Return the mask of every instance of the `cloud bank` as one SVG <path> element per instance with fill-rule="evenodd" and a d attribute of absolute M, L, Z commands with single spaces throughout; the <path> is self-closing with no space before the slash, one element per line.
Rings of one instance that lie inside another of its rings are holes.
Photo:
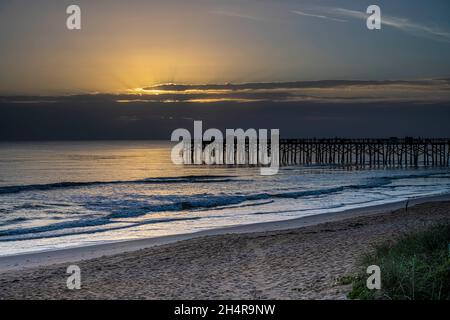
<path fill-rule="evenodd" d="M 310 81 L 254 83 L 232 84 L 163 84 L 132 89 L 120 94 L 85 94 L 80 95 L 36 97 L 32 96 L 8 96 L 0 97 L 0 102 L 20 104 L 68 102 L 74 101 L 85 103 L 107 102 L 128 103 L 199 103 L 234 102 L 244 103 L 261 102 L 300 102 L 323 103 L 345 103 L 404 102 L 419 103 L 450 102 L 450 79 L 436 79 L 434 80 L 418 80 L 414 81 L 406 80 L 367 81 L 351 80 L 334 80 Z"/>

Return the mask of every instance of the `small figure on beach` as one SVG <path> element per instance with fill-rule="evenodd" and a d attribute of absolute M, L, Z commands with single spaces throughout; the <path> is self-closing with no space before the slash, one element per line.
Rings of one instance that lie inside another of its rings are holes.
<path fill-rule="evenodd" d="M 409 201 L 410 200 L 407 200 L 405 206 L 405 212 L 407 212 L 408 211 Z"/>

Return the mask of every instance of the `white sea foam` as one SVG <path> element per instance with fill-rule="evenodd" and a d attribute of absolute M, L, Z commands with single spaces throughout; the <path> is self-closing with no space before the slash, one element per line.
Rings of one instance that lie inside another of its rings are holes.
<path fill-rule="evenodd" d="M 192 232 L 225 226 L 281 220 L 403 200 L 420 196 L 440 194 L 450 192 L 450 174 L 448 169 L 378 169 L 350 170 L 341 168 L 313 167 L 292 167 L 282 168 L 277 176 L 260 176 L 256 168 L 209 167 L 179 167 L 170 163 L 170 145 L 159 143 L 131 142 L 78 143 L 2 144 L 0 148 L 0 255 L 104 242 Z"/>

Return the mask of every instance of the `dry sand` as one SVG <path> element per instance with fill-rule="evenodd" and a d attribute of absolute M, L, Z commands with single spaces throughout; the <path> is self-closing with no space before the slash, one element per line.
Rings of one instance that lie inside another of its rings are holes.
<path fill-rule="evenodd" d="M 344 299 L 351 288 L 336 284 L 337 279 L 355 272 L 361 255 L 373 249 L 373 245 L 385 241 L 392 241 L 399 235 L 440 223 L 450 223 L 450 202 L 430 202 L 416 201 L 417 205 L 410 207 L 407 212 L 403 209 L 392 210 L 405 205 L 399 204 L 338 214 L 333 214 L 274 223 L 222 229 L 207 233 L 200 233 L 196 235 L 167 237 L 85 248 L 78 248 L 49 253 L 43 253 L 0 258 L 0 299 Z M 69 261 L 82 260 L 75 263 L 81 268 L 82 290 L 68 290 L 66 284 Z M 192 238 L 183 241 L 183 237 Z"/>

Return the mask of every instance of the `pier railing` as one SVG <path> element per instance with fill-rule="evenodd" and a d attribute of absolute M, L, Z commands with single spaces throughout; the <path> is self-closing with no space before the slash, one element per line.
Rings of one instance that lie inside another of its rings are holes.
<path fill-rule="evenodd" d="M 383 139 L 345 139 L 341 138 L 321 139 L 279 139 L 279 164 L 283 166 L 292 165 L 325 165 L 398 167 L 424 166 L 433 167 L 450 167 L 450 138 L 440 139 L 412 138 L 413 137 L 399 138 L 394 137 Z M 254 149 L 249 151 L 248 138 L 241 149 L 237 148 L 237 143 L 233 145 L 232 164 L 239 163 L 236 159 L 255 159 Z M 227 147 L 224 143 L 222 152 L 214 155 L 225 160 Z M 187 150 L 189 163 L 194 157 L 194 150 L 189 146 Z M 268 153 L 272 155 L 270 139 L 267 143 Z M 203 142 L 204 149 L 210 142 Z M 252 161 L 243 162 L 247 164 L 252 163 Z"/>
<path fill-rule="evenodd" d="M 430 139 L 406 137 L 407 138 L 369 139 L 342 139 L 338 138 L 328 139 L 280 139 L 280 164 L 285 165 L 299 165 L 320 164 L 343 165 L 370 166 L 442 166 L 449 167 L 450 157 L 450 139 Z"/>

